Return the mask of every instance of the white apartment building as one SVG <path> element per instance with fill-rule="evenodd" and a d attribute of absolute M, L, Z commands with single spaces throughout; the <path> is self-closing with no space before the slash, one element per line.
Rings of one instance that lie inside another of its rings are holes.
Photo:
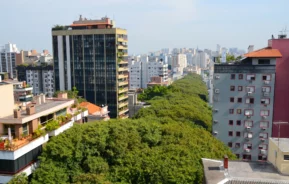
<path fill-rule="evenodd" d="M 16 78 L 16 55 L 18 52 L 18 50 L 15 44 L 8 43 L 1 47 L 0 48 L 0 72 L 4 72 L 9 74 L 9 78 Z"/>
<path fill-rule="evenodd" d="M 142 55 L 141 60 L 142 61 L 136 62 L 130 67 L 130 83 L 129 87 L 130 89 L 134 89 L 143 88 L 143 89 L 147 88 L 147 84 L 151 82 L 151 77 L 162 77 L 164 82 L 169 80 L 168 79 L 168 64 L 165 64 L 165 63 L 158 60 L 158 57 L 151 57 L 149 61 L 147 56 L 143 56 Z"/>
<path fill-rule="evenodd" d="M 176 73 L 181 73 L 182 75 L 183 71 L 183 70 L 186 66 L 187 68 L 187 56 L 184 54 L 176 54 L 172 55 L 172 70 Z"/>
<path fill-rule="evenodd" d="M 28 84 L 33 87 L 33 94 L 35 95 L 43 93 L 50 97 L 52 97 L 54 93 L 54 74 L 53 67 L 51 66 L 41 67 L 43 66 L 37 66 L 35 67 L 28 67 L 26 71 L 26 79 Z"/>
<path fill-rule="evenodd" d="M 197 66 L 203 69 L 203 68 L 207 68 L 209 63 L 210 63 L 210 58 L 208 54 L 204 52 L 200 52 L 196 54 L 193 59 L 193 66 Z"/>

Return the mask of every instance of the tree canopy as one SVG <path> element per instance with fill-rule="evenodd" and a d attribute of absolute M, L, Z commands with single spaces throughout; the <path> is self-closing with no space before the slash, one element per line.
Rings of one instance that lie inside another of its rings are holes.
<path fill-rule="evenodd" d="M 195 75 L 190 75 L 182 79 L 177 81 L 166 89 L 162 89 L 160 94 L 151 89 L 145 91 L 147 100 L 152 103 L 151 107 L 143 109 L 138 113 L 134 119 L 118 120 L 111 120 L 107 122 L 96 122 L 80 125 L 76 125 L 58 136 L 52 138 L 44 148 L 40 158 L 40 167 L 33 173 L 32 184 L 36 184 L 45 183 L 49 184 L 58 183 L 100 183 L 104 184 L 117 183 L 121 184 L 130 183 L 147 184 L 145 183 L 157 184 L 164 183 L 168 184 L 183 183 L 202 183 L 203 175 L 203 170 L 201 160 L 202 157 L 211 158 L 221 158 L 226 154 L 232 159 L 236 158 L 231 152 L 228 147 L 213 137 L 210 132 L 211 111 L 207 104 L 207 92 L 206 87 L 199 76 Z"/>

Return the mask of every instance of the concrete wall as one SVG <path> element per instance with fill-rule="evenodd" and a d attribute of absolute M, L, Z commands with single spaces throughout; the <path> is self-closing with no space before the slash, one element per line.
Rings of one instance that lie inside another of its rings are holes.
<path fill-rule="evenodd" d="M 268 144 L 268 138 L 263 142 L 259 137 L 259 133 L 268 133 L 268 137 L 272 136 L 271 135 L 272 121 L 273 115 L 274 93 L 274 88 L 275 74 L 271 74 L 272 78 L 269 85 L 265 85 L 262 79 L 263 73 L 256 73 L 256 80 L 251 82 L 246 79 L 246 73 L 243 73 L 243 79 L 239 80 L 237 72 L 234 80 L 231 79 L 231 73 L 215 73 L 214 82 L 214 94 L 213 101 L 214 99 L 213 109 L 217 109 L 219 112 L 213 112 L 213 120 L 219 121 L 217 123 L 213 123 L 213 134 L 215 130 L 217 133 L 216 138 L 228 145 L 228 141 L 233 143 L 232 151 L 237 154 L 240 154 L 241 159 L 243 154 L 246 154 L 243 146 L 245 142 L 246 143 L 252 143 L 252 150 L 247 154 L 251 154 L 251 160 L 257 161 L 260 153 L 258 146 L 261 144 Z M 263 95 L 262 88 L 264 86 L 271 86 L 271 91 L 268 96 L 264 97 Z M 250 131 L 246 130 L 246 128 L 244 124 L 245 120 L 253 121 L 253 126 Z M 269 121 L 269 126 L 265 131 L 260 128 L 260 121 Z M 246 89 L 247 86 L 255 86 L 255 92 L 250 96 L 248 96 Z M 245 109 L 254 109 L 254 115 L 249 118 L 245 115 Z M 265 119 L 261 118 L 260 111 L 262 110 L 269 110 L 269 116 Z M 247 132 L 253 132 L 253 138 L 248 141 L 244 138 L 244 134 Z M 260 103 L 262 98 L 270 98 L 270 104 L 266 106 Z M 246 104 L 246 98 L 253 97 L 254 99 L 254 104 Z M 237 119 L 241 121 L 241 125 L 239 127 L 236 123 Z M 235 86 L 235 91 L 230 91 L 230 86 Z M 234 114 L 230 114 L 228 109 L 234 109 Z M 235 148 L 235 143 L 240 143 L 240 148 Z M 243 87 L 242 91 L 238 91 L 238 85 Z M 241 114 L 237 114 L 237 108 L 242 110 Z M 240 137 L 235 136 L 237 131 L 241 133 Z M 231 97 L 235 98 L 234 99 L 234 103 L 229 102 Z M 238 98 L 242 98 L 242 103 L 237 102 Z M 233 136 L 228 135 L 229 131 L 233 131 Z M 229 120 L 233 120 L 233 125 L 229 125 Z M 219 89 L 219 93 L 215 93 L 215 89 Z M 219 76 L 219 79 L 216 79 L 216 76 Z"/>
<path fill-rule="evenodd" d="M 4 85 L 0 85 L 0 93 L 1 91 L 0 100 L 0 117 L 4 117 L 13 114 L 14 106 L 14 100 L 13 89 L 13 85 L 11 84 L 6 84 Z"/>
<path fill-rule="evenodd" d="M 289 160 L 284 160 L 284 155 L 289 155 L 289 152 L 283 152 L 282 150 L 278 149 L 278 145 L 273 141 L 272 142 L 272 138 L 270 138 L 269 143 L 268 157 L 268 161 L 274 165 L 278 170 L 278 171 L 282 173 L 282 174 L 289 175 Z M 276 140 L 278 140 L 277 137 Z"/>

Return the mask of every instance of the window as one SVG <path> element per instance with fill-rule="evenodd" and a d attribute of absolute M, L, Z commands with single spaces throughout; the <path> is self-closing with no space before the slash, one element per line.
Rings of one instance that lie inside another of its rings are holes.
<path fill-rule="evenodd" d="M 229 113 L 232 114 L 234 114 L 234 109 L 229 109 Z"/>
<path fill-rule="evenodd" d="M 239 160 L 240 157 L 240 154 L 236 154 L 236 156 Z"/>
<path fill-rule="evenodd" d="M 233 125 L 233 120 L 229 120 L 229 125 Z"/>
<path fill-rule="evenodd" d="M 261 99 L 261 104 L 267 105 L 270 104 L 270 99 Z"/>
<path fill-rule="evenodd" d="M 245 124 L 244 122 L 245 127 L 252 127 L 253 125 L 253 121 L 251 121 L 245 120 Z"/>
<path fill-rule="evenodd" d="M 244 149 L 252 149 L 252 144 L 250 143 L 245 143 L 244 145 Z"/>
<path fill-rule="evenodd" d="M 228 147 L 232 148 L 230 147 L 232 147 L 232 142 L 228 142 Z"/>
<path fill-rule="evenodd" d="M 229 136 L 233 136 L 233 131 L 229 131 L 228 134 Z"/>
<path fill-rule="evenodd" d="M 268 146 L 267 144 L 260 144 L 259 147 L 259 149 L 262 149 L 267 150 Z"/>
<path fill-rule="evenodd" d="M 265 121 L 261 121 L 260 123 L 260 127 L 263 128 L 268 128 L 269 126 L 269 122 Z"/>
<path fill-rule="evenodd" d="M 269 110 L 261 110 L 260 115 L 263 116 L 269 116 Z"/>
<path fill-rule="evenodd" d="M 289 160 L 289 155 L 284 155 L 284 160 Z"/>
<path fill-rule="evenodd" d="M 259 65 L 263 65 L 261 64 L 266 65 L 264 64 L 269 65 L 270 63 L 270 59 L 259 59 L 258 62 Z"/>
<path fill-rule="evenodd" d="M 251 109 L 247 109 L 244 111 L 246 116 L 252 116 L 253 114 L 253 110 Z"/>
<path fill-rule="evenodd" d="M 236 123 L 238 126 L 241 126 L 241 121 L 239 120 L 237 120 Z"/>
<path fill-rule="evenodd" d="M 249 92 L 254 93 L 255 91 L 255 87 L 253 86 L 248 86 L 247 88 L 246 86 L 246 91 Z"/>
<path fill-rule="evenodd" d="M 267 139 L 268 137 L 268 133 L 259 133 L 259 138 L 263 139 Z"/>
<path fill-rule="evenodd" d="M 237 114 L 242 114 L 242 109 L 237 109 Z"/>
<path fill-rule="evenodd" d="M 271 79 L 271 75 L 264 75 L 263 74 L 262 79 L 266 81 L 270 81 Z"/>
<path fill-rule="evenodd" d="M 261 161 L 266 161 L 267 160 L 267 156 L 265 155 L 258 155 L 258 160 Z"/>
<path fill-rule="evenodd" d="M 246 100 L 246 104 L 254 104 L 254 98 L 247 98 Z"/>
<path fill-rule="evenodd" d="M 235 79 L 235 74 L 231 74 L 231 79 Z"/>
<path fill-rule="evenodd" d="M 271 90 L 271 88 L 269 87 L 262 87 L 262 92 L 270 92 Z"/>
<path fill-rule="evenodd" d="M 244 134 L 244 138 L 252 138 L 253 137 L 253 133 L 251 132 L 245 132 Z"/>
<path fill-rule="evenodd" d="M 235 86 L 230 86 L 230 91 L 235 91 Z"/>
<path fill-rule="evenodd" d="M 26 136 L 27 135 L 29 135 L 28 128 L 28 123 L 26 123 L 22 125 L 22 134 Z"/>
<path fill-rule="evenodd" d="M 230 102 L 234 103 L 234 97 L 230 97 Z"/>
<path fill-rule="evenodd" d="M 255 80 L 255 75 L 253 74 L 248 74 L 247 76 L 247 80 Z"/>
<path fill-rule="evenodd" d="M 237 137 L 240 137 L 241 136 L 241 132 L 237 131 L 236 134 Z"/>
<path fill-rule="evenodd" d="M 239 75 L 239 80 L 243 79 L 243 74 L 239 74 L 238 77 Z"/>
<path fill-rule="evenodd" d="M 243 87 L 242 86 L 238 86 L 238 91 L 243 91 Z"/>
<path fill-rule="evenodd" d="M 243 160 L 251 160 L 251 155 L 247 154 L 243 154 Z"/>
<path fill-rule="evenodd" d="M 242 98 L 238 98 L 238 103 L 242 103 Z"/>

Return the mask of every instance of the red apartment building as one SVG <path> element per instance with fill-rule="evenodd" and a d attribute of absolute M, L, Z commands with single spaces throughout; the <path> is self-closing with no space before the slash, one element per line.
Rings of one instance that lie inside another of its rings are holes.
<path fill-rule="evenodd" d="M 275 93 L 274 102 L 274 107 L 273 122 L 275 122 L 275 124 L 273 124 L 272 131 L 272 137 L 278 137 L 289 138 L 289 83 L 289 40 L 286 35 L 282 34 L 284 35 L 280 35 L 279 34 L 278 39 L 271 38 L 273 39 L 269 40 L 268 45 L 272 47 L 273 49 L 277 49 L 281 52 L 282 56 L 282 58 L 277 58 L 276 69 Z M 276 124 L 276 122 L 288 122 L 287 124 Z"/>

